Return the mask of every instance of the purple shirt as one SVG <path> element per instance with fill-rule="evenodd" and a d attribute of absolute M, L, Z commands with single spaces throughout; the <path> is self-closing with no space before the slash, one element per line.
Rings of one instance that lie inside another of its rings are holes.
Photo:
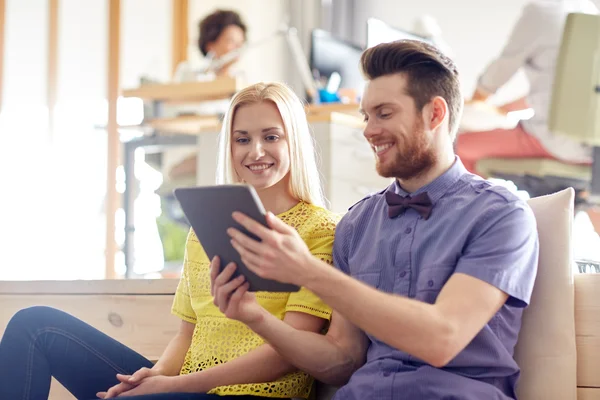
<path fill-rule="evenodd" d="M 514 399 L 519 369 L 512 356 L 520 327 L 523 308 L 528 304 L 536 275 L 538 258 L 538 238 L 534 216 L 528 205 L 506 189 L 467 172 L 458 157 L 452 167 L 436 180 L 411 195 L 427 192 L 433 204 L 432 213 L 426 221 L 411 207 L 395 219 L 389 218 L 384 194 L 387 189 L 404 196 L 409 195 L 396 182 L 385 190 L 364 199 L 352 207 L 337 226 L 334 247 L 334 263 L 340 270 L 380 290 L 433 304 L 441 289 L 453 273 L 462 272 L 487 282 L 508 294 L 509 299 L 465 349 L 443 368 L 436 368 L 371 336 L 366 362 L 336 394 L 335 399 L 452 399 L 471 400 Z"/>

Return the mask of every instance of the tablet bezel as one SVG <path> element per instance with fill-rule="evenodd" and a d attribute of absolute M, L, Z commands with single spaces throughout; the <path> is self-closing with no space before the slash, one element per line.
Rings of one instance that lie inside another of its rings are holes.
<path fill-rule="evenodd" d="M 261 278 L 250 270 L 242 261 L 239 254 L 230 243 L 230 238 L 226 231 L 229 227 L 234 227 L 256 240 L 259 239 L 233 220 L 232 213 L 238 210 L 267 227 L 266 212 L 255 189 L 251 185 L 241 184 L 224 185 L 178 188 L 174 190 L 174 194 L 199 241 L 210 260 L 216 255 L 221 258 L 221 269 L 230 262 L 235 262 L 237 266 L 235 277 L 241 273 L 249 284 L 249 291 L 254 292 L 260 291 L 269 292 L 296 292 L 300 289 L 298 286 Z"/>

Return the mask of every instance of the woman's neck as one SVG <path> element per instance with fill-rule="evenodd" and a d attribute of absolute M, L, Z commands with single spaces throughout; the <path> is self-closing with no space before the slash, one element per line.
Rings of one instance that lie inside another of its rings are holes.
<path fill-rule="evenodd" d="M 275 185 L 275 186 L 257 191 L 258 194 L 266 210 L 271 212 L 276 215 L 277 215 L 289 210 L 299 203 L 299 200 L 293 197 L 289 191 Z"/>

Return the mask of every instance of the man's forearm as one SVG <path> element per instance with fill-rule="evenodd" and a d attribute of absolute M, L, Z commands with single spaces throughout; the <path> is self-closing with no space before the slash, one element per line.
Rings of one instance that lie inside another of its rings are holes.
<path fill-rule="evenodd" d="M 360 360 L 354 360 L 346 354 L 334 343 L 333 339 L 325 335 L 296 329 L 265 311 L 262 321 L 247 325 L 263 338 L 280 354 L 294 366 L 321 381 L 333 385 L 340 386 L 346 382 L 354 371 L 359 367 Z"/>
<path fill-rule="evenodd" d="M 153 368 L 155 370 L 159 371 L 161 375 L 170 376 L 175 376 L 179 374 L 191 342 L 191 338 L 185 336 L 181 333 L 178 333 L 170 342 L 160 358 Z"/>
<path fill-rule="evenodd" d="M 285 375 L 296 370 L 296 368 L 286 361 L 268 344 L 264 344 L 240 357 L 205 370 L 190 374 L 180 376 L 176 378 L 179 382 L 177 385 L 178 389 L 185 392 L 205 393 L 216 387 L 237 384 L 243 384 L 269 382 L 275 381 Z"/>

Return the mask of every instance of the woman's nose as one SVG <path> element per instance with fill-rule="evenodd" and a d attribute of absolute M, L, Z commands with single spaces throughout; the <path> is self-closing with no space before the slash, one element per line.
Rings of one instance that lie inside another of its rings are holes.
<path fill-rule="evenodd" d="M 252 146 L 250 153 L 250 156 L 256 159 L 257 159 L 263 156 L 265 153 L 264 149 L 261 143 L 257 142 L 255 142 Z"/>

